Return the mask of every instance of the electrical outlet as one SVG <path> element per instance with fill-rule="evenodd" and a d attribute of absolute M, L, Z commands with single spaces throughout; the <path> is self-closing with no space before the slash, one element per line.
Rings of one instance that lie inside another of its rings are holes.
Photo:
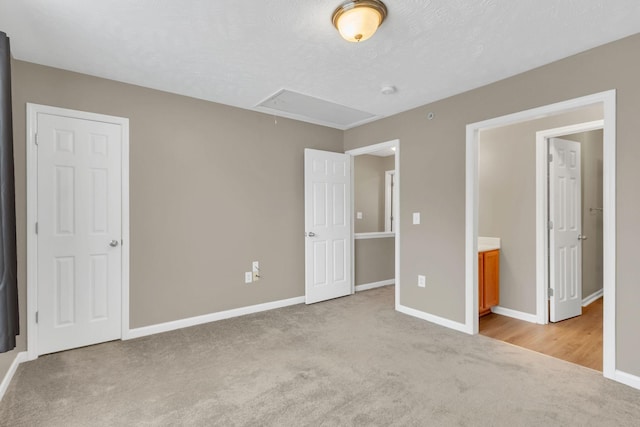
<path fill-rule="evenodd" d="M 252 272 L 245 272 L 245 283 L 251 283 L 252 281 Z"/>
<path fill-rule="evenodd" d="M 423 275 L 418 275 L 418 286 L 423 288 L 426 287 L 426 277 Z"/>
<path fill-rule="evenodd" d="M 260 280 L 260 270 L 259 263 L 258 261 L 254 261 L 252 264 L 252 278 L 254 282 Z"/>

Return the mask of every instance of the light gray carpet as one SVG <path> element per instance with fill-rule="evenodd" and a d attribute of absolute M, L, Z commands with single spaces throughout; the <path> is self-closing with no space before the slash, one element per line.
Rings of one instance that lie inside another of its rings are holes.
<path fill-rule="evenodd" d="M 0 424 L 8 426 L 86 426 L 153 425 L 250 426 L 356 425 L 471 426 L 475 425 L 534 426 L 631 426 L 640 424 L 640 392 L 603 378 L 600 373 L 480 336 L 470 337 L 393 311 L 393 287 L 386 287 L 311 306 L 300 305 L 124 342 L 114 342 L 46 356 L 20 366 L 0 406 Z"/>

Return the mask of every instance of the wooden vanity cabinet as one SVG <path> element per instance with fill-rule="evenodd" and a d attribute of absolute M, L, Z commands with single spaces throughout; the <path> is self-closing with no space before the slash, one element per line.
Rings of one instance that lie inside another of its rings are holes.
<path fill-rule="evenodd" d="M 490 313 L 493 306 L 499 305 L 499 266 L 500 250 L 491 250 L 478 253 L 479 279 L 479 315 L 482 316 Z"/>

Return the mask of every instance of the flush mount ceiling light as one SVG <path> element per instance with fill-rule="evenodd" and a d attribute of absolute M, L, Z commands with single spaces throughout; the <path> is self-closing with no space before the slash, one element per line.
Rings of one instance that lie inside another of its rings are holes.
<path fill-rule="evenodd" d="M 334 12 L 332 18 L 333 25 L 337 28 L 343 38 L 350 42 L 358 42 L 370 39 L 387 16 L 387 8 L 380 0 L 354 0 L 345 3 L 338 7 Z"/>

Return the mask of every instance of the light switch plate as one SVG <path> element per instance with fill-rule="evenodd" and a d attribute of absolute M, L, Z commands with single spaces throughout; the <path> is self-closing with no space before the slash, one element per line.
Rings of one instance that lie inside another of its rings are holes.
<path fill-rule="evenodd" d="M 250 283 L 252 282 L 252 278 L 253 276 L 252 272 L 245 272 L 245 283 Z"/>
<path fill-rule="evenodd" d="M 356 217 L 358 219 L 363 219 L 363 213 L 361 212 L 357 212 Z"/>
<path fill-rule="evenodd" d="M 418 275 L 418 286 L 423 288 L 426 287 L 426 276 L 422 275 Z"/>
<path fill-rule="evenodd" d="M 414 212 L 413 215 L 413 224 L 415 225 L 419 225 L 420 223 L 420 213 L 418 212 Z"/>

